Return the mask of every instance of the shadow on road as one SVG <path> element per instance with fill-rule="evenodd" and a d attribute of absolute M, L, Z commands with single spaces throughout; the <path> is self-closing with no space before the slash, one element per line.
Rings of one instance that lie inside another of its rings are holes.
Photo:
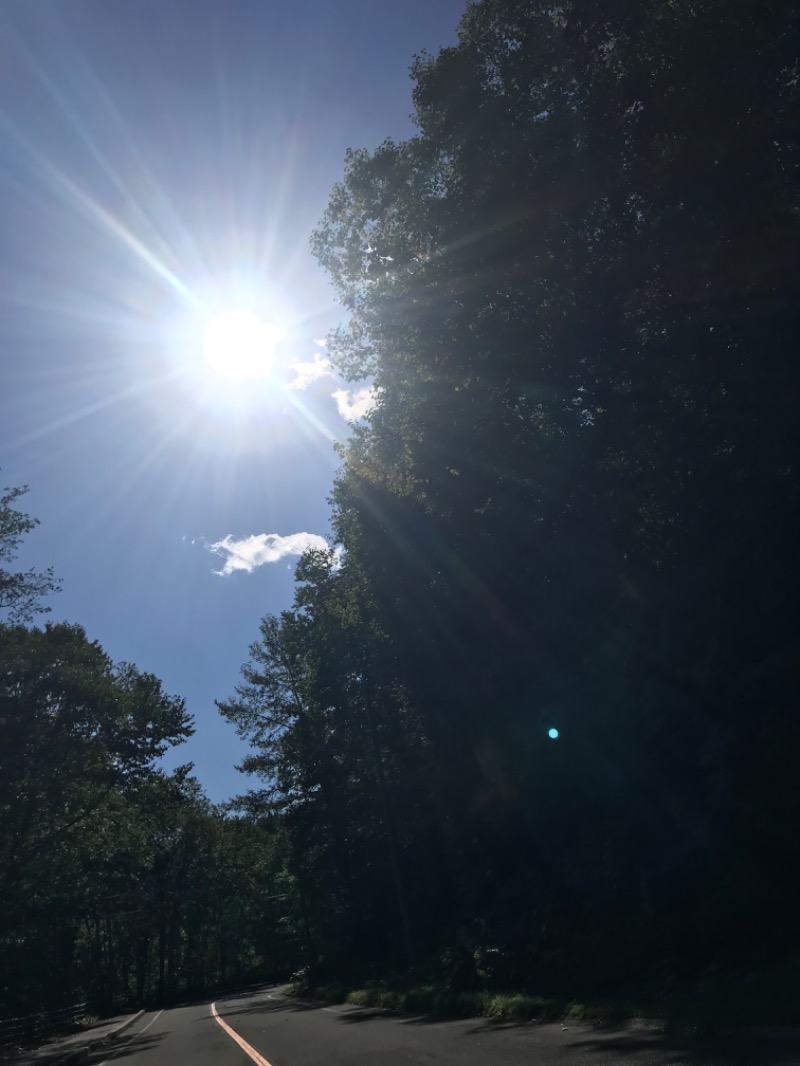
<path fill-rule="evenodd" d="M 436 1025 L 458 1023 L 462 1024 L 474 1023 L 464 1032 L 469 1035 L 491 1034 L 501 1031 L 526 1028 L 533 1026 L 541 1028 L 544 1023 L 540 1023 L 524 1020 L 497 1019 L 470 1017 L 466 1018 L 432 1014 L 421 1014 L 403 1017 L 404 1024 L 428 1025 Z"/>
<path fill-rule="evenodd" d="M 538 1022 L 529 1020 L 491 1019 L 461 1019 L 461 1021 L 471 1021 L 475 1022 L 465 1031 L 465 1035 L 473 1035 L 477 1036 L 512 1030 L 526 1029 L 533 1027 L 540 1031 L 552 1030 L 562 1032 L 561 1022 Z"/>
<path fill-rule="evenodd" d="M 340 1021 L 349 1024 L 356 1024 L 370 1021 L 382 1018 L 384 1019 L 393 1017 L 397 1021 L 401 1016 L 379 1008 L 351 1008 L 335 1013 Z"/>
<path fill-rule="evenodd" d="M 800 1062 L 800 1031 L 769 1034 L 744 1030 L 740 1033 L 709 1034 L 693 1036 L 678 1036 L 667 1033 L 634 1033 L 621 1031 L 615 1034 L 598 1034 L 591 1038 L 569 1041 L 569 1046 L 585 1054 L 600 1053 L 607 1055 L 613 1052 L 622 1059 L 626 1056 L 641 1056 L 668 1053 L 679 1057 L 682 1066 L 717 1066 L 722 1063 L 728 1066 L 795 1066 Z"/>
<path fill-rule="evenodd" d="M 254 1015 L 279 1011 L 303 1012 L 316 1010 L 320 1009 L 320 1005 L 285 999 L 268 999 L 264 998 L 247 1006 L 235 1004 L 229 1006 L 218 1002 L 216 1007 L 219 1017 L 226 1020 L 241 1016 Z M 213 1020 L 210 1009 L 207 1018 L 196 1019 L 199 1021 Z"/>
<path fill-rule="evenodd" d="M 590 1062 L 593 1055 L 614 1055 L 622 1063 L 680 1061 L 681 1066 L 791 1066 L 800 1065 L 800 1030 L 722 1032 L 691 1035 L 660 1030 L 636 1031 L 617 1024 L 590 1028 L 577 1025 L 563 1029 L 559 1023 L 546 1023 L 479 1020 L 449 1019 L 429 1014 L 406 1016 L 376 1008 L 362 1008 L 342 1011 L 336 1015 L 339 1022 L 348 1025 L 391 1019 L 401 1025 L 435 1025 L 460 1024 L 462 1036 L 483 1036 L 512 1031 L 534 1034 L 543 1046 L 567 1049 L 581 1055 L 581 1061 Z"/>
<path fill-rule="evenodd" d="M 152 1034 L 148 1033 L 140 1036 L 133 1035 L 129 1039 L 122 1038 L 111 1048 L 107 1046 L 99 1048 L 91 1052 L 88 1057 L 88 1063 L 111 1061 L 119 1061 L 131 1055 L 152 1049 L 165 1039 L 166 1033 L 158 1033 Z"/>
<path fill-rule="evenodd" d="M 158 1010 L 160 1005 L 163 1010 L 170 1010 L 194 1006 L 208 1005 L 212 1002 L 230 1002 L 237 999 L 250 998 L 255 995 L 264 994 L 282 986 L 272 983 L 270 984 L 259 984 L 240 991 L 233 992 L 217 991 L 206 992 L 179 1002 L 173 1002 L 166 1004 L 154 1002 L 149 1005 L 148 1009 Z"/>

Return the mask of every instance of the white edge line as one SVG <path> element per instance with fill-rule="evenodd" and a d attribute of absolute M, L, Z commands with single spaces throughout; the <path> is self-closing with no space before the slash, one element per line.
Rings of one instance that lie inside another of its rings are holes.
<path fill-rule="evenodd" d="M 135 1035 L 140 1035 L 148 1030 L 152 1024 L 158 1019 L 163 1012 L 163 1007 L 147 1024 L 146 1026 Z"/>
<path fill-rule="evenodd" d="M 225 1031 L 245 1052 L 257 1066 L 271 1066 L 268 1060 L 262 1056 L 224 1021 L 218 1013 L 215 1002 L 211 1004 L 211 1013 L 217 1022 Z"/>
<path fill-rule="evenodd" d="M 140 1035 L 146 1031 L 157 1019 L 163 1012 L 163 1007 L 147 1024 L 144 1028 L 134 1035 Z M 101 1066 L 105 1066 L 116 1057 L 117 1051 L 115 1053 L 98 1065 Z M 146 1012 L 142 1011 L 139 1013 L 142 1014 Z"/>
<path fill-rule="evenodd" d="M 108 1036 L 108 1040 L 114 1040 L 120 1037 L 122 1033 L 126 1031 L 130 1027 L 146 1013 L 144 1009 L 140 1009 L 140 1010 L 117 1026 Z"/>

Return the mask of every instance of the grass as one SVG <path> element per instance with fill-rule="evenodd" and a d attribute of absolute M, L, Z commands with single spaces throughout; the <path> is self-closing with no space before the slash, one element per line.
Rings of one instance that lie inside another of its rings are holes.
<path fill-rule="evenodd" d="M 98 1015 L 88 1013 L 75 1019 L 74 1026 L 78 1031 L 91 1028 L 97 1024 L 100 1020 Z"/>
<path fill-rule="evenodd" d="M 289 994 L 330 1003 L 347 1003 L 354 1006 L 412 1013 L 424 1013 L 450 1018 L 484 1017 L 497 1021 L 556 1021 L 568 1018 L 574 1020 L 619 1018 L 636 1016 L 636 1011 L 627 1007 L 620 1011 L 619 1006 L 603 1005 L 601 1010 L 551 997 L 537 996 L 519 992 L 476 991 L 472 992 L 454 992 L 446 987 L 433 984 L 400 988 L 389 983 L 377 982 L 366 987 L 348 990 L 340 985 L 330 985 L 312 988 L 297 983 L 288 987 Z"/>
<path fill-rule="evenodd" d="M 413 1013 L 424 1013 L 450 1018 L 482 1017 L 497 1021 L 615 1024 L 637 1019 L 654 1019 L 679 1026 L 738 1025 L 800 1025 L 800 960 L 787 964 L 753 972 L 708 977 L 668 996 L 623 997 L 580 1001 L 532 995 L 518 991 L 491 991 L 455 992 L 442 985 L 433 984 L 406 986 L 399 982 L 375 982 L 361 988 L 348 989 L 342 983 L 310 988 L 300 982 L 289 986 L 289 994 L 334 1003 L 348 1003 L 355 1006 Z"/>

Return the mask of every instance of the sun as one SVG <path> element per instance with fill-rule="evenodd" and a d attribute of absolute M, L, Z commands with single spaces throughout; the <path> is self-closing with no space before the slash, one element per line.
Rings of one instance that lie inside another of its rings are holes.
<path fill-rule="evenodd" d="M 203 348 L 205 360 L 216 373 L 232 382 L 240 382 L 267 377 L 271 374 L 275 360 L 275 348 L 286 333 L 283 329 L 267 322 L 254 312 L 243 309 L 215 313 L 208 320 L 203 331 Z"/>

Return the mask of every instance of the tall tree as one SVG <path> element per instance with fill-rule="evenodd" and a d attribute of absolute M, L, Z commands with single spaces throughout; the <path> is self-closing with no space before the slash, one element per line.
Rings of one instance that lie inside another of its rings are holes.
<path fill-rule="evenodd" d="M 354 963 L 388 953 L 402 960 L 412 954 L 412 903 L 408 893 L 409 868 L 434 848 L 431 834 L 420 830 L 426 794 L 419 779 L 419 759 L 425 755 L 424 739 L 406 722 L 411 710 L 385 669 L 382 656 L 385 643 L 374 625 L 366 589 L 358 583 L 355 567 L 343 572 L 332 553 L 310 552 L 299 563 L 295 610 L 262 620 L 260 641 L 254 644 L 235 698 L 218 704 L 221 711 L 255 747 L 241 767 L 260 776 L 267 786 L 261 797 L 267 808 L 280 814 L 290 845 L 290 864 L 308 923 L 308 939 L 313 959 Z"/>
<path fill-rule="evenodd" d="M 85 833 L 115 787 L 147 777 L 167 747 L 190 736 L 193 728 L 182 699 L 165 695 L 158 680 L 127 665 L 116 668 L 97 642 L 90 642 L 81 627 L 62 623 L 39 629 L 6 626 L 0 633 L 0 877 L 4 894 L 21 888 L 27 867 L 40 855 L 69 845 L 72 840 Z"/>

